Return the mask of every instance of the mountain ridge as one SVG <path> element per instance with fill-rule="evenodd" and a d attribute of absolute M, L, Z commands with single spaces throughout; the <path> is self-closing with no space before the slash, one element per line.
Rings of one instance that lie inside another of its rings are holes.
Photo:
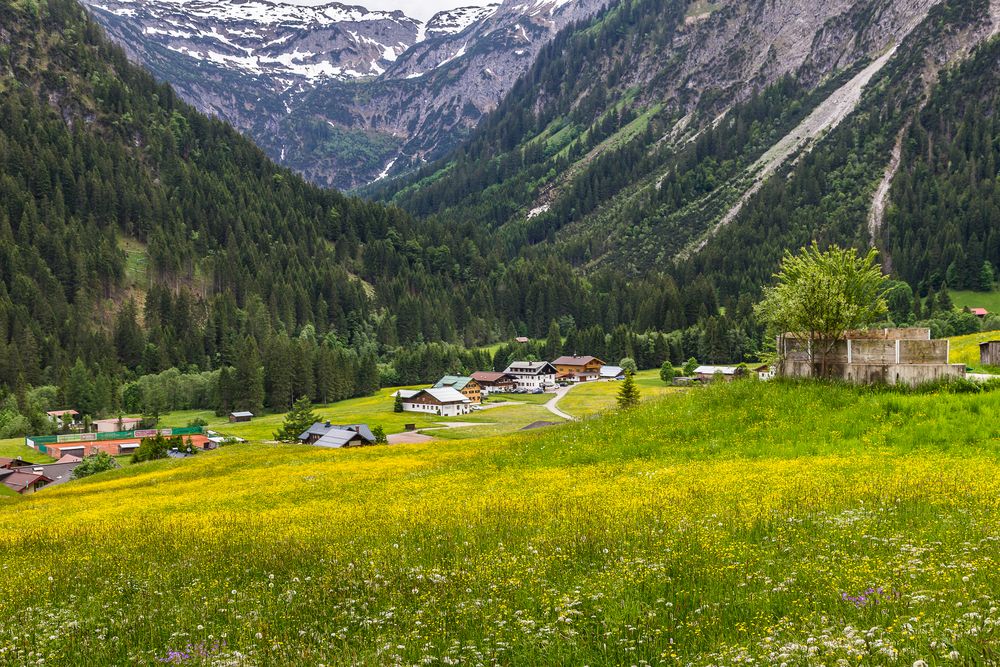
<path fill-rule="evenodd" d="M 531 63 L 539 48 L 566 24 L 595 14 L 606 0 L 506 0 L 502 3 L 440 11 L 425 23 L 399 12 L 380 12 L 334 2 L 310 7 L 259 0 L 244 3 L 216 0 L 179 3 L 174 0 L 84 0 L 93 14 L 132 58 L 175 86 L 184 98 L 204 112 L 225 119 L 257 141 L 271 157 L 324 185 L 350 189 L 440 156 L 455 145 L 495 104 Z"/>

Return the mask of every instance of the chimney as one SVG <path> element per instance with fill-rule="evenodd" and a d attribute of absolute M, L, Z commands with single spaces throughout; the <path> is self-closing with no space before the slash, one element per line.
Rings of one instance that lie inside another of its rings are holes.
<path fill-rule="evenodd" d="M 360 433 L 360 425 L 355 425 L 351 428 L 357 433 Z"/>

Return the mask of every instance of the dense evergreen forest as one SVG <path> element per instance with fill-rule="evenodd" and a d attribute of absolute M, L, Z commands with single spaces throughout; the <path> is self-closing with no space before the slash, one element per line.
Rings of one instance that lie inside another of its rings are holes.
<path fill-rule="evenodd" d="M 380 386 L 434 381 L 441 374 L 504 367 L 516 356 L 544 358 L 564 353 L 594 354 L 612 362 L 631 356 L 644 368 L 670 361 L 735 362 L 757 358 L 766 345 L 751 306 L 785 250 L 812 240 L 864 243 L 865 204 L 922 85 L 914 76 L 941 31 L 959 31 L 981 19 L 984 3 L 946 3 L 905 45 L 857 113 L 793 168 L 771 180 L 734 222 L 687 262 L 673 257 L 704 226 L 691 209 L 725 205 L 728 184 L 854 70 L 843 71 L 814 88 L 788 75 L 732 108 L 722 121 L 678 144 L 660 140 L 679 120 L 677 111 L 650 104 L 627 85 L 624 39 L 643 51 L 668 49 L 684 19 L 684 2 L 631 0 L 561 34 L 457 156 L 417 174 L 411 182 L 374 190 L 410 210 L 318 189 L 273 163 L 229 126 L 196 113 L 112 46 L 73 0 L 0 0 L 0 437 L 51 428 L 41 413 L 55 407 L 74 407 L 92 416 L 191 408 L 285 410 L 300 395 L 322 403 L 370 393 Z M 944 286 L 986 288 L 999 261 L 996 194 L 996 41 L 943 77 L 926 107 L 910 125 L 880 244 L 900 280 L 891 284 L 892 323 L 928 322 L 938 335 L 970 332 L 980 323 L 952 310 Z M 558 191 L 536 215 L 510 224 L 557 177 Z M 485 354 L 480 346 L 520 335 L 538 341 Z M 700 114 L 716 114 L 715 99 L 699 102 Z M 580 75 L 599 60 L 597 84 Z"/>
<path fill-rule="evenodd" d="M 300 393 L 322 402 L 363 394 L 396 377 L 414 378 L 413 359 L 428 355 L 420 381 L 443 362 L 490 365 L 464 349 L 521 334 L 543 337 L 554 320 L 573 321 L 573 327 L 667 331 L 694 326 L 719 312 L 713 289 L 702 281 L 681 290 L 672 279 L 654 274 L 640 281 L 610 274 L 583 278 L 561 258 L 509 255 L 480 224 L 457 229 L 437 221 L 421 222 L 396 209 L 312 187 L 290 172 L 274 167 L 258 149 L 220 121 L 205 118 L 178 100 L 171 89 L 131 64 L 72 0 L 0 1 L 0 339 L 0 389 L 6 393 L 0 435 L 40 428 L 38 410 L 72 404 L 91 415 L 198 405 L 218 408 L 283 409 Z"/>
<path fill-rule="evenodd" d="M 676 75 L 686 47 L 678 47 L 687 2 L 632 0 L 614 6 L 590 25 L 565 31 L 544 51 L 532 69 L 459 151 L 405 179 L 376 186 L 371 194 L 448 225 L 459 226 L 468 218 L 489 222 L 509 252 L 557 256 L 590 276 L 609 270 L 640 276 L 654 270 L 667 272 L 682 287 L 706 280 L 724 306 L 735 307 L 741 298 L 755 298 L 772 275 L 784 251 L 816 242 L 858 246 L 879 245 L 886 266 L 924 300 L 946 287 L 988 290 L 1000 261 L 1000 213 L 996 201 L 997 162 L 996 83 L 998 39 L 986 40 L 967 61 L 961 55 L 966 45 L 980 43 L 990 27 L 989 2 L 951 0 L 934 7 L 867 88 L 857 109 L 806 153 L 782 167 L 719 234 L 705 234 L 749 185 L 745 169 L 870 61 L 862 59 L 823 78 L 810 66 L 781 78 L 718 115 L 727 98 L 722 91 L 709 91 L 691 109 L 683 96 L 659 101 L 656 94 Z M 890 159 L 897 136 L 904 130 L 903 153 L 882 225 L 873 239 L 868 228 L 873 195 Z M 659 59 L 660 69 L 636 84 L 640 64 L 649 64 L 648 54 L 670 51 L 676 57 Z M 860 5 L 851 29 L 860 41 L 871 22 Z M 932 99 L 922 110 L 926 92 Z"/>

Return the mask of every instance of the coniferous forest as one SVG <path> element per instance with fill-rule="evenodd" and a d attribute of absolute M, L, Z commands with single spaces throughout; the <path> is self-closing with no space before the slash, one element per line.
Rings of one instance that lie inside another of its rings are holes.
<path fill-rule="evenodd" d="M 322 403 L 370 393 L 382 385 L 434 381 L 440 374 L 504 366 L 513 356 L 561 352 L 635 358 L 647 368 L 671 361 L 736 362 L 756 358 L 767 344 L 751 308 L 785 250 L 811 242 L 866 245 L 867 205 L 898 133 L 904 131 L 901 164 L 877 242 L 893 275 L 891 322 L 931 322 L 936 335 L 969 332 L 977 323 L 950 310 L 946 289 L 989 289 L 1000 264 L 1000 211 L 997 200 L 996 39 L 941 76 L 917 116 L 906 115 L 923 88 L 915 77 L 940 31 L 960 32 L 980 19 L 986 3 L 943 3 L 908 40 L 856 112 L 804 158 L 768 182 L 729 226 L 688 259 L 676 259 L 701 229 L 690 211 L 724 205 L 727 185 L 855 70 L 843 71 L 814 87 L 789 75 L 750 96 L 680 149 L 661 139 L 679 119 L 677 109 L 628 103 L 628 67 L 615 59 L 625 38 L 652 50 L 668 48 L 684 18 L 684 4 L 634 0 L 601 14 L 591 28 L 572 26 L 545 49 L 533 68 L 457 154 L 402 181 L 370 189 L 384 204 L 317 188 L 269 161 L 260 150 L 225 124 L 199 114 L 126 58 L 73 0 L 0 0 L 0 437 L 47 428 L 42 410 L 71 405 L 92 416 L 189 408 L 284 410 L 300 395 Z M 521 335 L 550 342 L 554 326 L 565 343 L 484 353 L 478 348 Z M 562 180 L 543 211 L 523 216 L 555 174 Z M 565 86 L 567 72 L 607 71 L 594 85 Z M 716 100 L 703 99 L 698 114 L 717 114 Z"/>

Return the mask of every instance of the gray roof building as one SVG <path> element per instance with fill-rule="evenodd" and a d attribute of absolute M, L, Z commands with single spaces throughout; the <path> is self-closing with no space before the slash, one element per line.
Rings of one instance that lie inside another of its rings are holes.
<path fill-rule="evenodd" d="M 321 447 L 334 448 L 369 445 L 374 444 L 376 440 L 374 435 L 367 424 L 339 425 L 334 425 L 329 422 L 317 422 L 299 436 L 299 441 L 303 443 Z"/>

